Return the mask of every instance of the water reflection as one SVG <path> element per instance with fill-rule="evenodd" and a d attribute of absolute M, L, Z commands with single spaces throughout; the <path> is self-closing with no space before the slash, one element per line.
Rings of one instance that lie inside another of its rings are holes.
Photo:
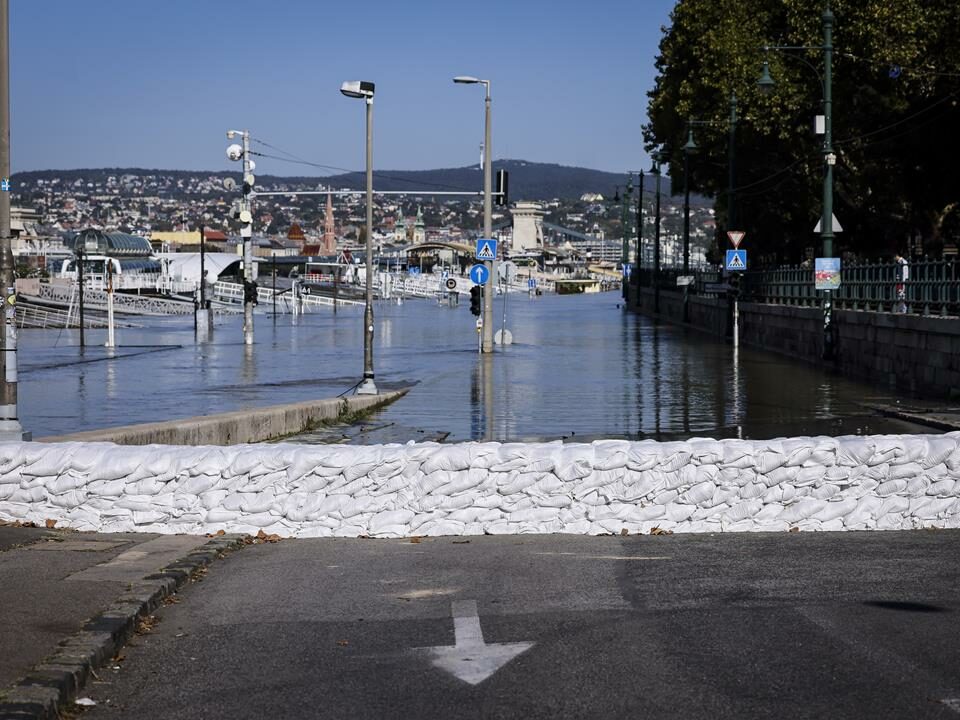
<path fill-rule="evenodd" d="M 510 297 L 508 322 L 515 343 L 485 357 L 477 353 L 477 333 L 466 303 L 454 308 L 428 300 L 376 305 L 375 366 L 381 388 L 414 385 L 406 397 L 378 413 L 377 424 L 390 428 L 369 441 L 404 441 L 448 433 L 448 440 L 493 439 L 504 441 L 535 439 L 617 437 L 670 439 L 693 436 L 748 437 L 851 432 L 899 432 L 909 429 L 899 422 L 872 417 L 861 405 L 869 399 L 895 404 L 896 394 L 832 375 L 784 357 L 733 346 L 714 336 L 675 326 L 659 324 L 617 308 L 621 298 L 612 293 L 589 296 Z M 243 345 L 240 316 L 218 318 L 214 335 L 198 343 L 191 318 L 142 318 L 147 327 L 124 330 L 125 343 L 110 361 L 103 347 L 93 347 L 97 331 L 90 331 L 86 352 L 77 348 L 75 334 L 27 329 L 19 340 L 21 422 L 38 437 L 114 425 L 171 419 L 336 396 L 358 383 L 363 367 L 363 313 L 351 309 L 295 316 L 257 316 L 254 346 Z"/>

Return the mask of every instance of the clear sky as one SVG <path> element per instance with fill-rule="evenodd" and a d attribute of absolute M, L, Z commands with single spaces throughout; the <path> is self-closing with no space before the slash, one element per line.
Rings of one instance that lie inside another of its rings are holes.
<path fill-rule="evenodd" d="M 375 81 L 374 162 L 377 169 L 425 169 L 478 163 L 483 133 L 483 87 L 452 84 L 454 74 L 475 75 L 492 81 L 494 157 L 558 163 L 615 171 L 648 167 L 640 138 L 662 25 L 667 24 L 674 0 L 605 0 L 596 3 L 565 0 L 406 0 L 331 1 L 314 0 L 10 0 L 12 171 L 90 167 L 140 167 L 176 169 L 233 169 L 224 154 L 226 128 L 249 129 L 252 135 L 311 161 L 357 170 L 364 165 L 364 107 L 338 93 L 341 81 L 359 79 Z M 258 161 L 258 173 L 322 175 L 322 171 L 267 159 Z"/>

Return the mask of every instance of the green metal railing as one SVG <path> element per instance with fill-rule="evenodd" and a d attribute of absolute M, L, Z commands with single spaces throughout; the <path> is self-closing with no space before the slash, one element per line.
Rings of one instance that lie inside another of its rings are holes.
<path fill-rule="evenodd" d="M 901 301 L 897 290 L 900 267 L 892 262 L 880 263 L 844 264 L 841 270 L 841 286 L 832 293 L 834 308 L 881 312 L 896 312 L 902 310 L 901 303 L 905 304 L 906 312 L 924 315 L 960 316 L 960 259 L 910 261 L 909 276 L 904 284 L 904 297 Z M 813 266 L 788 266 L 774 269 L 753 270 L 742 273 L 739 282 L 740 298 L 746 301 L 799 306 L 821 307 L 825 292 L 815 290 Z M 727 294 L 730 280 L 719 267 L 689 272 L 697 278 L 689 290 L 693 294 Z M 660 271 L 659 285 L 662 291 L 677 290 L 676 277 L 682 274 L 678 269 L 667 268 Z M 640 268 L 640 287 L 653 287 L 653 271 L 649 268 Z"/>
<path fill-rule="evenodd" d="M 905 303 L 906 312 L 927 315 L 960 315 L 960 262 L 952 260 L 916 260 L 909 264 L 909 277 L 904 283 L 904 297 L 902 302 L 897 291 L 900 267 L 895 263 L 845 264 L 841 270 L 841 286 L 832 293 L 834 308 L 895 313 Z M 800 266 L 745 272 L 741 282 L 741 297 L 745 300 L 768 303 L 808 306 L 820 306 L 825 293 L 815 290 L 812 267 Z"/>

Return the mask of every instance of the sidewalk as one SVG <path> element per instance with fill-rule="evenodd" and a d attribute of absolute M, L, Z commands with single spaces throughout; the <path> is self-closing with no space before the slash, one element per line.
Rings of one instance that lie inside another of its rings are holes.
<path fill-rule="evenodd" d="M 88 677 L 113 656 L 136 630 L 137 624 L 200 569 L 241 541 L 237 536 L 206 537 L 145 534 L 105 534 L 0 525 L 0 707 L 0 719 L 57 717 L 56 705 L 72 702 Z"/>

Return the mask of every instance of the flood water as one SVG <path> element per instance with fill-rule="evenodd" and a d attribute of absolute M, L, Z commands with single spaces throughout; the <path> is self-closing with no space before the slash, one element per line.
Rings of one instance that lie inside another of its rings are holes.
<path fill-rule="evenodd" d="M 383 389 L 412 386 L 407 396 L 361 423 L 288 439 L 299 442 L 402 442 L 422 439 L 515 441 L 560 439 L 729 437 L 768 438 L 781 436 L 937 432 L 872 413 L 864 404 L 895 404 L 900 398 L 894 391 L 845 379 L 782 356 L 740 347 L 706 334 L 652 321 L 623 311 L 618 293 L 574 296 L 509 297 L 506 320 L 515 343 L 483 358 L 477 353 L 477 332 L 466 302 L 452 309 L 431 300 L 408 300 L 401 305 L 385 302 L 376 305 L 375 366 L 377 384 Z M 254 347 L 243 346 L 240 316 L 219 318 L 212 339 L 196 339 L 191 318 L 130 318 L 146 327 L 117 330 L 119 348 L 104 349 L 105 331 L 87 331 L 87 348 L 79 348 L 77 330 L 25 330 L 20 332 L 20 418 L 24 428 L 39 437 L 120 425 L 165 420 L 336 396 L 350 391 L 362 374 L 362 307 L 300 316 L 256 316 Z M 495 327 L 502 327 L 502 296 L 495 306 Z"/>

